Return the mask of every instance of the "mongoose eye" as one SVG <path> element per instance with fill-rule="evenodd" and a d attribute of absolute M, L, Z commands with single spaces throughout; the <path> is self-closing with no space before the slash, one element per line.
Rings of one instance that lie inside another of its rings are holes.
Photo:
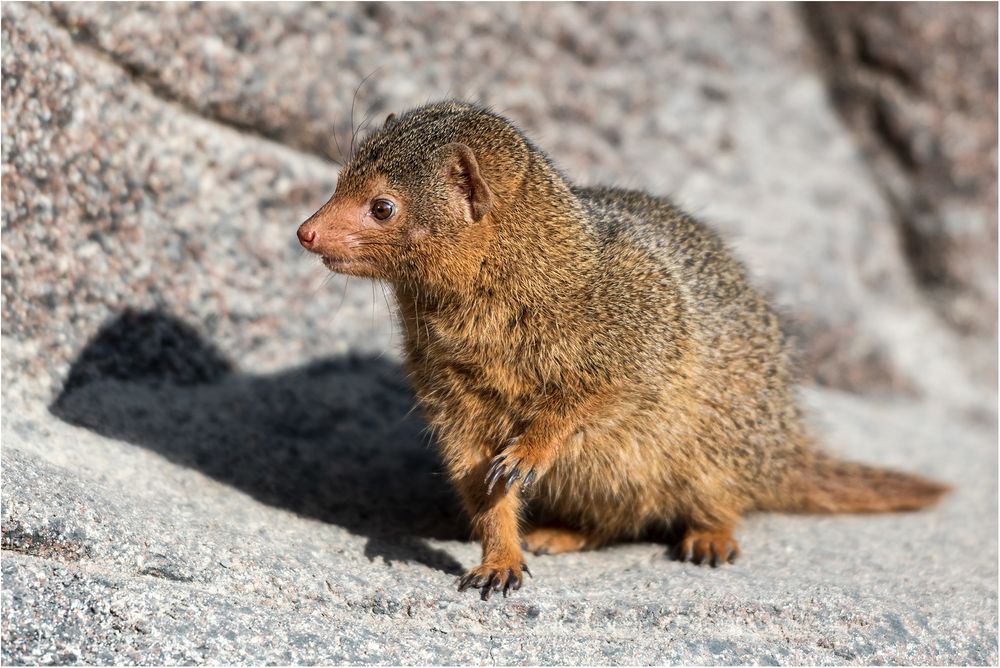
<path fill-rule="evenodd" d="M 378 199 L 373 202 L 371 209 L 371 213 L 377 220 L 382 221 L 388 220 L 395 212 L 395 205 L 391 201 L 384 199 Z"/>

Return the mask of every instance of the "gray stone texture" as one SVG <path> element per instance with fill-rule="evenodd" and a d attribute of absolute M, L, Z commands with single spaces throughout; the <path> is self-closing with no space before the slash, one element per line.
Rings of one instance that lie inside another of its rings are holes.
<path fill-rule="evenodd" d="M 874 6 L 817 3 L 806 8 L 806 17 L 828 59 L 826 70 L 834 102 L 859 137 L 892 210 L 912 272 L 924 290 L 939 293 L 932 302 L 959 331 L 995 333 L 997 322 L 997 110 L 996 7 L 970 2 L 947 13 L 926 3 L 903 3 Z"/>
<path fill-rule="evenodd" d="M 9 664 L 96 663 L 558 663 L 931 663 L 997 663 L 997 136 L 997 5 L 579 4 L 220 4 L 4 3 L 2 10 L 2 662 Z M 485 602 L 454 590 L 455 577 L 479 556 L 407 388 L 388 291 L 376 283 L 333 276 L 297 246 L 295 228 L 330 195 L 354 128 L 381 122 L 387 113 L 449 95 L 483 101 L 517 121 L 576 182 L 613 183 L 670 195 L 720 231 L 782 311 L 801 369 L 804 402 L 829 449 L 855 458 L 924 473 L 956 486 L 939 508 L 917 514 L 861 517 L 752 516 L 739 531 L 745 556 L 733 567 L 712 570 L 668 561 L 663 545 L 642 542 L 574 555 L 532 558 L 533 579 L 515 597 Z"/>

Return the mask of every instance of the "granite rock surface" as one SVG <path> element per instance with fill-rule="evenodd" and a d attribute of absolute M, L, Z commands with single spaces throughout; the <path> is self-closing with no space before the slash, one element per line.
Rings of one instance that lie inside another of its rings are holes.
<path fill-rule="evenodd" d="M 799 8 L 790 5 L 204 4 L 4 3 L 2 10 L 2 662 L 7 663 L 825 663 L 997 663 L 996 172 L 996 6 Z M 531 561 L 535 578 L 514 598 L 486 602 L 454 590 L 455 577 L 479 556 L 407 389 L 389 292 L 376 283 L 333 276 L 299 249 L 293 231 L 331 193 L 353 134 L 396 110 L 448 95 L 486 102 L 518 122 L 576 182 L 613 183 L 669 195 L 720 230 L 782 312 L 802 370 L 804 401 L 831 451 L 931 475 L 956 487 L 939 508 L 920 514 L 870 517 L 751 516 L 740 532 L 745 557 L 734 567 L 712 570 L 671 562 L 662 545 L 643 543 Z"/>

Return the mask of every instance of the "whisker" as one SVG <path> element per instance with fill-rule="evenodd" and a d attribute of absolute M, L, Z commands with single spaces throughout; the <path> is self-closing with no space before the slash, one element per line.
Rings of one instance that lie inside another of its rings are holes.
<path fill-rule="evenodd" d="M 414 292 L 414 324 L 416 344 L 419 349 L 420 341 L 419 314 L 417 306 L 416 292 Z"/>
<path fill-rule="evenodd" d="M 361 136 L 363 132 L 370 124 L 373 118 L 373 113 L 369 112 L 356 131 L 357 135 Z"/>
<path fill-rule="evenodd" d="M 377 67 L 360 82 L 355 90 L 352 98 L 351 113 L 350 119 L 351 121 L 351 135 L 350 158 L 353 159 L 356 133 L 354 123 L 354 114 L 357 97 L 359 92 L 365 83 L 377 73 L 382 67 Z"/>
<path fill-rule="evenodd" d="M 331 142 L 330 138 L 327 138 L 324 152 L 324 156 L 339 167 L 343 168 L 344 166 L 343 155 L 337 140 L 337 134 L 336 119 L 334 118 L 332 130 L 332 135 L 333 141 Z M 337 158 L 332 155 L 332 147 L 336 147 L 338 154 Z"/>
<path fill-rule="evenodd" d="M 330 275 L 324 278 L 319 287 L 319 289 L 325 289 L 334 279 L 334 274 L 330 273 Z"/>
<path fill-rule="evenodd" d="M 382 247 L 403 248 L 406 246 L 402 244 L 398 244 L 390 242 L 368 242 L 358 241 L 354 244 L 360 247 Z"/>
<path fill-rule="evenodd" d="M 334 320 L 336 320 L 343 305 L 346 299 L 346 296 L 350 279 L 349 275 L 345 276 L 344 287 L 341 300 L 335 312 L 334 316 Z"/>
<path fill-rule="evenodd" d="M 323 268 L 326 274 L 314 289 L 312 293 L 314 297 L 315 296 L 328 285 L 335 275 L 324 268 Z"/>
<path fill-rule="evenodd" d="M 338 155 L 343 162 L 344 159 L 343 152 L 341 146 L 339 142 L 337 126 L 336 122 L 334 122 L 333 133 L 333 137 L 338 153 Z M 339 164 L 343 165 L 342 162 Z"/>
<path fill-rule="evenodd" d="M 385 286 L 383 282 L 379 279 L 378 283 L 381 289 L 386 306 L 387 310 L 390 314 L 390 342 L 394 337 L 395 333 L 394 329 L 395 325 L 395 318 L 387 296 L 385 290 Z"/>

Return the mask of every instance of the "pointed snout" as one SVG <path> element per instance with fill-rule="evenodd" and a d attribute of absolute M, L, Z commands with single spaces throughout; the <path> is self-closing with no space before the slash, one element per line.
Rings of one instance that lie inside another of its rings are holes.
<path fill-rule="evenodd" d="M 365 255 L 366 247 L 375 245 L 382 228 L 369 214 L 369 198 L 335 196 L 297 228 L 297 237 L 303 248 L 320 257 L 328 270 L 343 274 L 371 277 L 379 276 L 382 269 L 381 265 Z"/>
<path fill-rule="evenodd" d="M 308 221 L 298 228 L 297 235 L 301 245 L 307 249 L 311 249 L 316 239 L 317 235 L 316 230 L 309 227 Z"/>
<path fill-rule="evenodd" d="M 297 236 L 300 243 L 306 250 L 322 254 L 323 248 L 330 239 L 335 236 L 331 222 L 331 203 L 328 202 L 298 227 Z"/>
<path fill-rule="evenodd" d="M 364 210 L 360 204 L 334 197 L 298 227 L 297 236 L 302 248 L 323 256 L 343 257 L 351 253 L 351 237 L 362 229 L 362 221 Z"/>

